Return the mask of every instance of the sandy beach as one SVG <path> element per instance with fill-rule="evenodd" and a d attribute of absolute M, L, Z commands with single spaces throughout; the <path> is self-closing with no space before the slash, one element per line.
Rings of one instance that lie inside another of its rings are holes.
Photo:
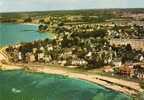
<path fill-rule="evenodd" d="M 123 80 L 109 77 L 102 76 L 98 75 L 94 75 L 85 73 L 80 73 L 74 72 L 61 68 L 46 66 L 38 67 L 38 65 L 34 65 L 22 64 L 18 64 L 16 65 L 1 65 L 1 69 L 4 70 L 12 70 L 25 69 L 26 71 L 35 72 L 46 73 L 50 74 L 54 74 L 63 75 L 71 78 L 75 78 L 84 80 L 97 84 L 101 85 L 109 89 L 119 92 L 124 93 L 128 95 L 135 95 L 139 92 L 144 91 L 140 88 L 139 83 L 128 81 Z"/>

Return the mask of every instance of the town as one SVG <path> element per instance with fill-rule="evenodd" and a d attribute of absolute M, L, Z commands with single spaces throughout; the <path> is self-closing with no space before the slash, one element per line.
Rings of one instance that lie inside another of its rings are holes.
<path fill-rule="evenodd" d="M 54 39 L 48 39 L 35 41 L 28 43 L 22 43 L 8 46 L 5 50 L 5 54 L 9 57 L 9 61 L 14 63 L 41 64 L 45 64 L 58 65 L 63 67 L 75 69 L 79 69 L 91 71 L 96 70 L 95 73 L 100 71 L 101 74 L 108 75 L 111 77 L 118 77 L 122 79 L 140 82 L 143 89 L 144 87 L 144 14 L 143 10 L 138 11 L 131 8 L 129 12 L 121 10 L 111 10 L 107 11 L 107 10 L 96 11 L 90 10 L 92 11 L 72 11 L 69 13 L 66 11 L 59 13 L 57 11 L 55 16 L 51 11 L 48 15 L 45 11 L 41 17 L 34 13 L 24 18 L 13 18 L 9 19 L 4 17 L 0 18 L 1 22 L 26 23 L 30 23 L 39 24 L 38 29 L 42 34 L 46 34 L 46 32 L 50 32 L 54 35 Z M 2 63 L 6 63 L 5 61 L 1 61 Z"/>

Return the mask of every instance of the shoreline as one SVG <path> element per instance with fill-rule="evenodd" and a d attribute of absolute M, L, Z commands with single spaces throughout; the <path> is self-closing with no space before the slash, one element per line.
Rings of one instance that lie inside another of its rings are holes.
<path fill-rule="evenodd" d="M 43 40 L 47 39 L 47 38 L 51 40 L 53 40 L 55 38 L 55 34 L 50 32 L 38 32 L 37 28 L 35 31 L 36 32 L 40 34 L 44 33 L 45 34 L 46 34 L 45 38 L 41 39 L 40 38 L 38 39 L 33 39 L 32 41 L 22 42 L 24 41 L 19 41 L 12 44 L 0 44 L 0 50 L 9 46 L 12 46 L 17 45 L 23 43 L 29 43 L 34 41 Z M 31 25 L 37 27 L 41 24 L 39 23 L 21 23 L 7 22 L 3 22 L 1 23 L 0 21 L 0 24 L 14 24 L 27 25 Z"/>
<path fill-rule="evenodd" d="M 38 24 L 34 23 L 17 23 L 19 24 L 28 25 L 39 26 L 41 24 L 36 23 Z"/>
<path fill-rule="evenodd" d="M 92 83 L 97 84 L 106 88 L 117 92 L 127 94 L 125 95 L 133 96 L 137 95 L 138 92 L 142 92 L 143 91 L 140 87 L 138 83 L 122 80 L 116 79 L 117 78 L 112 78 L 104 76 L 96 75 L 95 73 L 95 75 L 87 73 L 74 72 L 67 70 L 64 68 L 60 68 L 48 66 L 43 65 L 42 67 L 42 64 L 40 68 L 39 66 L 32 64 L 34 65 L 23 64 L 19 64 L 3 65 L 2 63 L 1 68 L 2 71 L 11 70 L 19 70 L 23 69 L 24 71 L 33 72 L 49 74 L 54 74 L 66 76 L 70 78 L 73 78 L 87 81 Z"/>
<path fill-rule="evenodd" d="M 19 24 L 28 25 L 32 25 L 37 26 L 41 24 L 39 23 L 30 23 L 18 22 L 0 22 L 0 24 Z"/>

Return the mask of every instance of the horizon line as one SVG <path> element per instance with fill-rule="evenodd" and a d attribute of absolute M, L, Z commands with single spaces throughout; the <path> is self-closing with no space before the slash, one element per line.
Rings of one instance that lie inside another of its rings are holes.
<path fill-rule="evenodd" d="M 75 9 L 59 9 L 45 10 L 31 10 L 25 11 L 27 10 L 15 11 L 0 11 L 0 13 L 19 13 L 26 12 L 24 13 L 35 12 L 46 12 L 59 11 L 73 11 L 86 10 L 109 10 L 116 9 L 114 10 L 123 9 L 144 9 L 144 8 L 130 7 L 128 8 L 89 8 Z"/>

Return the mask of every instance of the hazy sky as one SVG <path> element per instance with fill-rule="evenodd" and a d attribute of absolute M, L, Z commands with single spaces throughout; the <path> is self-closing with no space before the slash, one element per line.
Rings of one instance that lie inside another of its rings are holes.
<path fill-rule="evenodd" d="M 17 11 L 33 11 L 50 10 L 61 10 L 66 9 L 64 10 L 73 9 L 82 9 L 99 8 L 144 8 L 144 0 L 0 0 L 0 12 L 4 12 Z"/>

